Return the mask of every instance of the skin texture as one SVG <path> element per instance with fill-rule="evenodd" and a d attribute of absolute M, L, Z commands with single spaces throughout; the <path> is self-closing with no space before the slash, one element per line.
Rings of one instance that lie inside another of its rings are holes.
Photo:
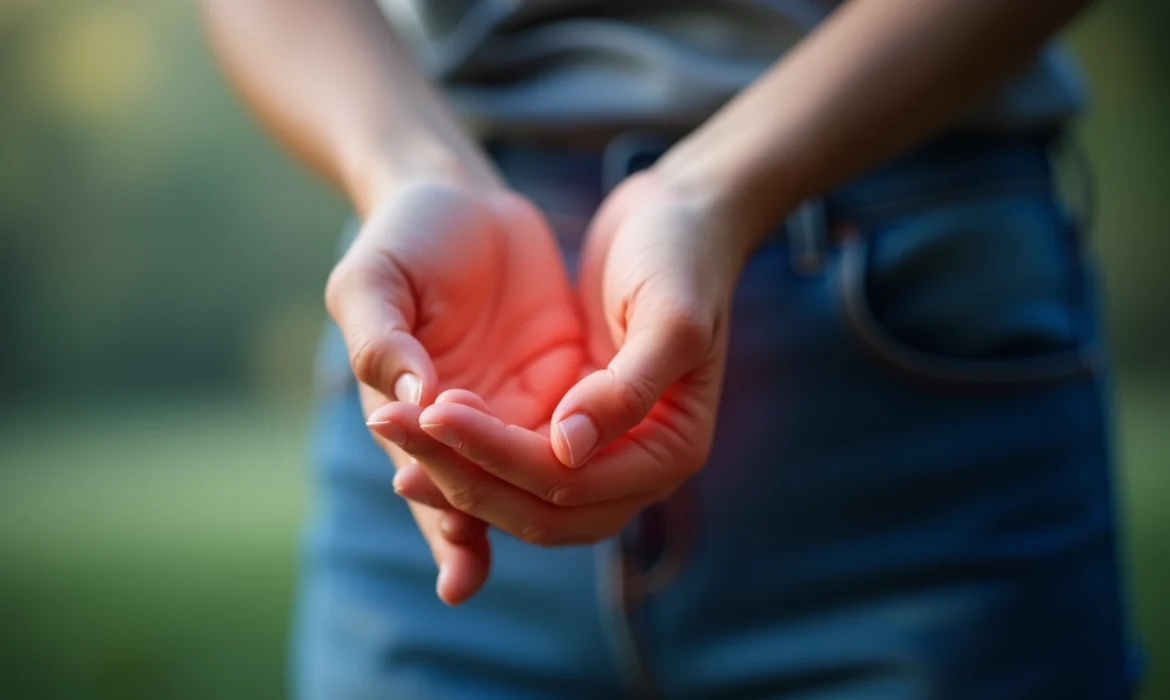
<path fill-rule="evenodd" d="M 524 429 L 474 405 L 474 400 L 440 401 L 419 414 L 420 432 L 450 445 L 438 460 L 432 452 L 420 461 L 441 493 L 429 491 L 424 481 L 404 485 L 403 496 L 445 501 L 527 541 L 544 545 L 583 544 L 610 537 L 639 510 L 668 496 L 703 465 L 712 440 L 725 359 L 730 300 L 743 256 L 722 242 L 716 223 L 663 188 L 659 179 L 647 174 L 628 179 L 601 210 L 589 232 L 583 258 L 580 290 L 590 337 L 590 371 L 565 395 L 552 415 L 553 422 L 577 413 L 610 417 L 599 425 L 599 452 L 577 452 L 582 468 L 566 468 L 569 452 L 558 452 L 544 431 Z M 405 408 L 389 405 L 380 416 L 401 424 L 407 420 Z M 477 466 L 497 479 L 485 479 L 472 467 Z"/>
<path fill-rule="evenodd" d="M 600 213 L 590 231 L 582 269 L 582 294 L 591 343 L 590 370 L 561 400 L 552 420 L 576 413 L 608 416 L 599 439 L 608 445 L 597 454 L 578 453 L 578 459 L 589 464 L 577 470 L 565 467 L 543 428 L 531 429 L 508 421 L 469 392 L 450 392 L 416 416 L 412 408 L 392 403 L 371 417 L 406 436 L 403 446 L 414 455 L 439 492 L 432 491 L 424 479 L 402 484 L 401 493 L 408 498 L 446 503 L 536 545 L 588 544 L 615 535 L 639 510 L 666 497 L 702 466 L 711 444 L 725 359 L 729 304 L 742 255 L 732 255 L 709 220 L 662 188 L 650 175 L 628 179 Z"/>
<path fill-rule="evenodd" d="M 378 246 L 379 226 L 369 223 L 380 214 L 388 220 L 412 216 L 410 202 L 433 202 L 433 197 L 404 197 L 399 190 L 439 186 L 466 193 L 468 198 L 490 197 L 507 191 L 484 153 L 458 122 L 431 82 L 417 69 L 372 0 L 203 0 L 202 7 L 211 46 L 229 79 L 266 128 L 294 154 L 340 189 L 365 221 L 358 248 L 372 257 L 364 263 L 353 253 L 342 263 L 352 269 L 385 267 L 386 251 L 411 237 L 398 235 Z M 459 603 L 485 582 L 491 561 L 482 523 L 472 518 L 414 503 L 409 504 L 439 568 L 436 593 L 447 603 Z M 335 273 L 330 282 L 329 305 L 339 317 L 359 318 L 362 309 L 371 314 L 367 325 L 375 329 L 383 312 L 394 312 L 389 296 L 370 290 L 368 285 L 342 284 L 343 274 Z M 398 379 L 391 371 L 374 370 L 361 390 L 367 416 L 395 396 Z M 406 454 L 379 438 L 403 473 L 396 475 L 408 484 L 418 469 Z M 438 392 L 436 372 L 423 378 L 418 400 L 430 401 Z M 416 232 L 420 241 L 430 236 L 425 213 Z M 370 353 L 354 354 L 355 374 Z M 415 346 L 414 361 L 425 366 Z"/>
<path fill-rule="evenodd" d="M 330 277 L 326 291 L 327 306 L 344 337 L 372 429 L 380 436 L 397 464 L 409 464 L 412 458 L 401 449 L 410 426 L 417 430 L 419 406 L 431 404 L 437 392 L 461 386 L 473 405 L 514 425 L 533 430 L 546 423 L 552 408 L 580 374 L 584 359 L 581 326 L 560 256 L 541 214 L 523 198 L 501 191 L 476 192 L 443 183 L 415 183 L 398 189 L 372 212 L 356 239 Z M 433 548 L 460 545 L 436 556 L 445 573 L 439 587 L 445 597 L 455 602 L 482 584 L 491 563 L 483 523 L 455 513 L 443 520 L 425 497 L 412 508 Z M 396 398 L 401 409 L 394 417 L 373 414 Z M 408 489 L 415 469 L 398 473 L 395 487 Z M 427 459 L 416 438 L 412 446 L 414 459 Z M 450 537 L 435 534 L 445 528 Z"/>
<path fill-rule="evenodd" d="M 327 306 L 345 335 L 371 429 L 400 467 L 394 485 L 407 499 L 440 568 L 438 594 L 451 604 L 467 599 L 484 583 L 490 564 L 485 522 L 539 545 L 583 544 L 614 535 L 645 505 L 665 497 L 703 464 L 710 446 L 724 363 L 729 302 L 743 261 L 788 209 L 926 137 L 1025 65 L 1040 45 L 1084 6 L 1084 0 L 950 0 L 852 0 L 756 82 L 665 155 L 651 171 L 631 178 L 612 193 L 590 229 L 577 296 L 571 294 L 546 225 L 529 203 L 507 190 L 488 160 L 404 51 L 371 0 L 203 0 L 212 43 L 229 76 L 266 126 L 294 152 L 341 188 L 367 223 L 329 280 Z"/>

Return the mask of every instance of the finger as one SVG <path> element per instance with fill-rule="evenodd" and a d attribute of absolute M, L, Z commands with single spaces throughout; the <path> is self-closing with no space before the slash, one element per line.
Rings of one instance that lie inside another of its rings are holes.
<path fill-rule="evenodd" d="M 402 466 L 398 468 L 393 483 L 396 492 L 409 501 L 443 511 L 438 523 L 439 530 L 448 541 L 456 543 L 471 543 L 484 535 L 488 524 L 473 517 L 452 508 L 442 493 L 413 457 L 407 457 L 408 461 Z"/>
<path fill-rule="evenodd" d="M 577 508 L 560 508 L 485 472 L 476 465 L 459 455 L 455 450 L 432 437 L 418 426 L 420 411 L 417 407 L 401 403 L 391 403 L 384 408 L 386 420 L 401 425 L 404 438 L 401 447 L 419 460 L 419 465 L 437 485 L 452 506 L 527 542 L 549 546 L 592 543 L 614 536 L 646 502 L 640 499 L 625 499 Z"/>
<path fill-rule="evenodd" d="M 584 242 L 581 255 L 577 290 L 587 329 L 587 345 L 589 361 L 596 367 L 606 367 L 616 354 L 616 346 L 607 321 L 603 302 L 602 285 L 604 269 L 613 235 L 613 225 L 607 222 L 606 218 L 613 218 L 611 200 L 607 200 L 590 227 Z"/>
<path fill-rule="evenodd" d="M 625 340 L 606 369 L 593 372 L 569 390 L 553 413 L 552 450 L 564 465 L 576 467 L 584 463 L 598 450 L 643 421 L 657 402 L 672 384 L 696 367 L 710 348 L 713 338 L 712 326 L 693 315 L 664 308 L 659 314 L 641 314 L 652 318 L 635 325 L 633 318 Z"/>
<path fill-rule="evenodd" d="M 453 509 L 443 512 L 439 522 L 439 528 L 448 541 L 455 543 L 471 543 L 486 535 L 488 525 L 481 520 L 460 511 Z"/>
<path fill-rule="evenodd" d="M 450 389 L 445 391 L 436 398 L 435 404 L 447 403 L 460 404 L 488 413 L 491 412 L 486 402 L 477 394 L 468 390 L 462 389 Z"/>
<path fill-rule="evenodd" d="M 420 414 L 420 427 L 433 437 L 449 444 L 459 454 L 488 472 L 529 493 L 557 506 L 579 506 L 635 497 L 651 500 L 655 494 L 669 493 L 691 473 L 679 467 L 681 460 L 671 460 L 669 450 L 648 450 L 639 442 L 621 441 L 592 460 L 587 470 L 568 470 L 554 455 L 547 437 L 518 426 L 506 425 L 489 415 L 464 405 L 445 403 L 429 407 Z"/>
<path fill-rule="evenodd" d="M 398 468 L 393 479 L 393 486 L 397 494 L 408 500 L 437 509 L 451 509 L 450 505 L 441 491 L 412 457 L 409 462 Z"/>
<path fill-rule="evenodd" d="M 440 532 L 440 519 L 447 515 L 426 507 L 410 503 L 410 508 L 439 568 L 439 573 L 436 582 L 436 593 L 447 605 L 458 605 L 474 595 L 485 583 L 490 572 L 491 562 L 490 544 L 484 530 L 480 530 L 479 536 L 460 542 L 452 542 Z"/>
<path fill-rule="evenodd" d="M 490 562 L 486 536 L 487 524 L 471 516 L 452 509 L 441 492 L 413 457 L 379 433 L 388 432 L 401 441 L 403 431 L 392 421 L 378 419 L 379 409 L 374 409 L 370 414 L 373 418 L 371 430 L 397 466 L 393 484 L 397 493 L 413 503 L 408 503 L 417 520 L 423 514 L 432 519 L 437 512 L 440 516 L 425 528 L 420 520 L 420 526 L 439 563 L 439 553 L 435 548 L 443 546 L 435 539 L 444 538 L 450 543 L 468 545 L 484 560 L 479 582 L 469 593 L 454 595 L 452 600 L 464 598 L 474 592 L 486 577 Z M 386 399 L 368 387 L 360 388 L 363 406 L 385 406 Z M 466 581 L 477 577 L 458 573 L 464 569 L 461 565 L 456 567 L 455 581 Z M 470 585 L 456 583 L 456 591 L 465 589 Z"/>
<path fill-rule="evenodd" d="M 415 314 L 414 301 L 410 286 L 400 274 L 392 270 L 372 273 L 358 263 L 343 259 L 330 277 L 326 291 L 326 301 L 329 312 L 341 331 L 349 353 L 352 370 L 358 381 L 400 401 L 423 405 L 433 399 L 437 386 L 437 375 L 430 357 L 423 346 L 412 334 L 412 320 Z"/>
<path fill-rule="evenodd" d="M 410 501 L 440 509 L 450 508 L 440 490 L 434 485 L 429 476 L 419 468 L 415 459 L 398 447 L 396 443 L 404 439 L 401 428 L 396 424 L 381 418 L 382 408 L 390 402 L 384 395 L 367 386 L 359 385 L 358 389 L 364 411 L 368 413 L 367 425 L 376 441 L 388 454 L 395 466 L 395 474 L 393 483 L 396 493 Z"/>
<path fill-rule="evenodd" d="M 441 600 L 452 606 L 459 605 L 477 593 L 487 581 L 491 564 L 490 546 L 485 536 L 475 543 L 466 545 L 450 545 L 436 583 L 436 591 Z"/>
<path fill-rule="evenodd" d="M 387 452 L 395 465 L 393 484 L 396 493 L 406 499 L 422 505 L 439 509 L 449 509 L 450 507 L 442 493 L 424 471 L 419 468 L 416 459 L 401 449 L 400 445 L 405 439 L 405 432 L 400 423 L 387 419 L 386 407 L 390 405 L 384 397 L 368 387 L 360 387 L 364 406 L 377 406 L 368 412 L 367 426 L 376 439 Z"/>

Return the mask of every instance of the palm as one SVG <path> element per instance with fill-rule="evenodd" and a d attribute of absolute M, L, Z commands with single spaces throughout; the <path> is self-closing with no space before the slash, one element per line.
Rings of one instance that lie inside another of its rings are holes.
<path fill-rule="evenodd" d="M 444 334 L 452 331 L 427 319 L 414 326 L 437 359 L 445 385 L 474 390 L 489 401 L 461 391 L 424 410 L 390 403 L 378 418 L 408 426 L 399 440 L 419 461 L 431 482 L 403 484 L 403 492 L 423 503 L 443 502 L 530 542 L 542 544 L 581 544 L 615 535 L 642 507 L 666 497 L 702 465 L 711 446 L 726 352 L 730 302 L 740 258 L 717 223 L 651 179 L 635 176 L 609 197 L 590 229 L 582 261 L 580 299 L 586 320 L 589 353 L 573 342 L 573 328 L 562 306 L 516 285 L 515 267 L 536 270 L 547 257 L 489 236 L 474 238 L 476 255 L 506 273 L 501 276 L 479 262 L 467 262 L 438 275 L 428 288 L 454 300 L 474 289 L 492 301 L 466 309 L 489 317 L 485 320 L 470 316 L 452 325 L 464 329 L 466 348 Z M 477 367 L 462 358 L 481 355 L 489 346 L 503 357 Z M 546 435 L 531 429 L 550 418 L 557 428 Z M 544 285 L 558 295 L 564 280 L 557 273 L 555 283 Z M 505 406 L 513 402 L 525 408 L 504 416 Z M 463 225 L 436 229 L 468 231 L 476 227 Z M 532 380 L 556 378 L 538 389 Z M 518 246 L 528 246 L 527 236 L 518 236 Z M 512 299 L 510 309 L 495 300 Z"/>
<path fill-rule="evenodd" d="M 326 294 L 330 310 L 345 335 L 366 413 L 376 434 L 387 425 L 372 417 L 379 411 L 407 410 L 401 425 L 417 427 L 418 407 L 388 401 L 391 397 L 426 405 L 447 389 L 465 389 L 479 395 L 491 412 L 510 423 L 535 428 L 547 422 L 551 409 L 579 374 L 584 355 L 580 322 L 563 267 L 548 227 L 534 207 L 517 196 L 499 191 L 490 193 L 435 183 L 423 183 L 402 188 L 376 209 L 331 277 Z M 481 587 L 491 563 L 482 523 L 467 516 L 451 519 L 464 534 L 458 544 L 440 533 L 441 511 L 412 502 L 411 510 L 447 577 L 440 576 L 439 593 L 447 601 L 459 602 Z M 384 443 L 400 469 L 395 488 L 414 481 L 430 482 L 392 437 Z"/>
<path fill-rule="evenodd" d="M 532 428 L 546 422 L 556 402 L 578 376 L 583 358 L 580 324 L 561 259 L 546 223 L 533 206 L 512 194 L 481 195 L 451 188 L 430 185 L 408 194 L 400 207 L 388 207 L 379 238 L 384 258 L 390 262 L 391 278 L 404 280 L 413 298 L 413 333 L 433 360 L 438 379 L 437 392 L 453 388 L 470 390 L 484 399 L 493 413 L 509 423 Z"/>

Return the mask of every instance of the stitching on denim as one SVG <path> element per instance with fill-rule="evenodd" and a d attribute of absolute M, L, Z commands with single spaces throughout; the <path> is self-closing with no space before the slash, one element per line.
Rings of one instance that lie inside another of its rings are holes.
<path fill-rule="evenodd" d="M 611 651 L 625 686 L 635 698 L 656 698 L 660 695 L 655 686 L 650 672 L 641 650 L 631 617 L 631 606 L 634 601 L 626 585 L 627 579 L 620 544 L 617 540 L 609 540 L 594 547 L 595 558 L 597 603 L 601 612 L 603 627 L 609 631 Z"/>
<path fill-rule="evenodd" d="M 1014 360 L 966 360 L 942 356 L 919 350 L 903 343 L 884 329 L 874 315 L 869 305 L 865 287 L 867 277 L 866 262 L 867 241 L 863 235 L 853 233 L 843 244 L 839 269 L 838 292 L 841 298 L 841 310 L 849 327 L 862 344 L 887 363 L 918 376 L 953 384 L 1013 385 L 1053 381 L 1090 373 L 1100 364 L 1100 352 L 1096 343 L 1091 341 L 1072 349 L 1039 357 Z"/>

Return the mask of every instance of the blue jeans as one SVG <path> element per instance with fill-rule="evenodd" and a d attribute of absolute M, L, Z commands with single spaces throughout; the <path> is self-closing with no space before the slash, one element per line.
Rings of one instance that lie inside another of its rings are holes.
<path fill-rule="evenodd" d="M 331 327 L 323 344 L 314 457 L 320 498 L 306 545 L 296 662 L 298 694 L 304 699 L 411 698 L 590 698 L 1007 699 L 1128 697 L 1134 674 L 1118 566 L 1104 359 L 1090 264 L 1078 231 L 1055 197 L 1047 142 L 1026 136 L 968 134 L 940 138 L 800 208 L 747 265 L 734 303 L 727 375 L 714 447 L 707 467 L 671 500 L 644 513 L 620 538 L 591 547 L 539 549 L 493 532 L 495 567 L 485 590 L 461 608 L 447 609 L 434 595 L 435 567 L 405 505 L 393 492 L 391 464 L 366 431 L 341 338 Z M 585 225 L 609 185 L 654 153 L 626 138 L 600 155 L 508 147 L 495 151 L 501 170 L 550 214 L 571 266 Z"/>

